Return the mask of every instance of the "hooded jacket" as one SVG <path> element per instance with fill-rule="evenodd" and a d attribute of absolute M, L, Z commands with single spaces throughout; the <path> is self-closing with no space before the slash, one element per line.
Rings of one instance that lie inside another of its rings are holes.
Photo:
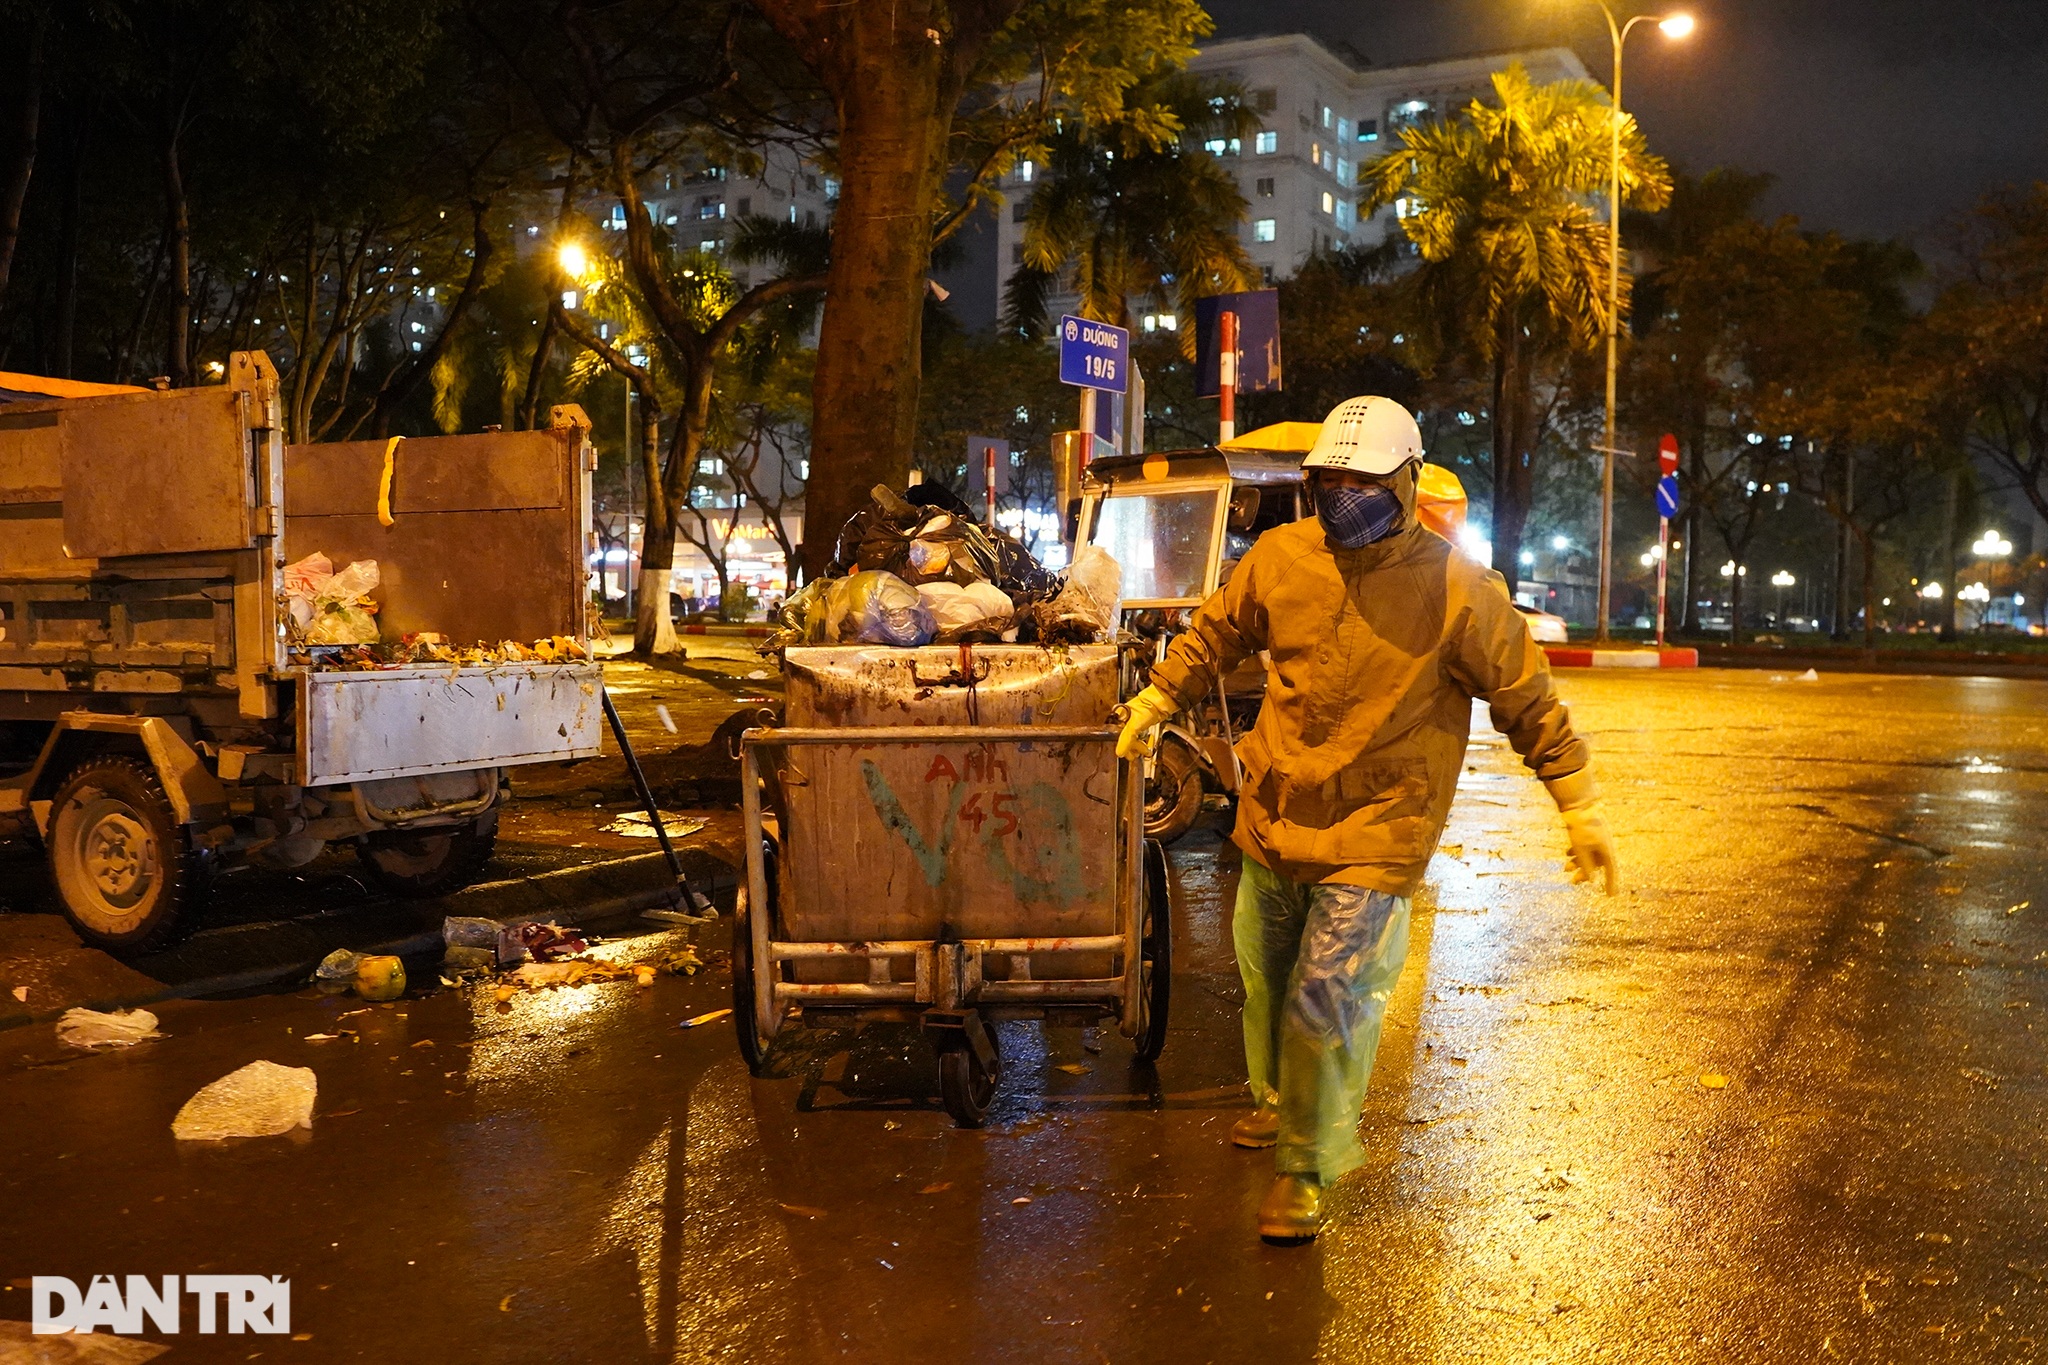
<path fill-rule="evenodd" d="M 1243 776 L 1234 841 L 1260 864 L 1296 882 L 1355 884 L 1401 896 L 1414 894 L 1443 831 L 1467 748 L 1473 698 L 1488 702 L 1492 720 L 1538 778 L 1550 780 L 1583 770 L 1590 758 L 1555 690 L 1546 662 L 1498 574 L 1461 555 L 1410 517 L 1405 530 L 1358 550 L 1335 549 L 1314 517 L 1264 533 L 1151 672 L 1151 680 L 1185 709 L 1213 694 L 1217 679 L 1254 652 L 1267 651 L 1267 689 L 1256 726 L 1237 746 Z"/>

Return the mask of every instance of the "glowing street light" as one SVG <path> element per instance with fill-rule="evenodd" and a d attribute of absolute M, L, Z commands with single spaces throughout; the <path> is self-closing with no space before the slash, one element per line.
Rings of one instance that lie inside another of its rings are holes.
<path fill-rule="evenodd" d="M 586 280 L 591 275 L 591 263 L 588 253 L 578 241 L 566 241 L 559 246 L 557 252 L 557 263 L 564 274 L 571 279 L 580 283 Z"/>
<path fill-rule="evenodd" d="M 1988 603 L 1990 599 L 1990 593 L 1987 586 L 1982 581 L 1965 586 L 1956 593 L 1957 601 L 1979 603 Z"/>
<path fill-rule="evenodd" d="M 1939 600 L 1943 595 L 1944 591 L 1942 586 L 1939 582 L 1931 581 L 1922 586 L 1919 590 L 1919 596 L 1928 600 Z"/>
<path fill-rule="evenodd" d="M 2010 554 L 2013 548 L 2012 543 L 1994 530 L 1988 530 L 1970 547 L 1977 558 L 2002 558 Z"/>
<path fill-rule="evenodd" d="M 1773 575 L 1770 581 L 1775 586 L 1782 589 L 1795 585 L 1795 577 L 1788 571 L 1780 570 Z"/>
<path fill-rule="evenodd" d="M 1595 0 L 1607 23 L 1612 45 L 1612 117 L 1610 143 L 1608 313 L 1606 319 L 1606 364 L 1603 463 L 1596 642 L 1609 641 L 1616 429 L 1616 393 L 1619 293 L 1620 134 L 1623 116 L 1623 51 L 1626 38 L 1638 23 L 1655 22 L 1667 40 L 1681 40 L 1694 32 L 1693 16 L 1682 11 L 1663 15 L 1635 15 L 1620 23 L 1606 0 Z"/>

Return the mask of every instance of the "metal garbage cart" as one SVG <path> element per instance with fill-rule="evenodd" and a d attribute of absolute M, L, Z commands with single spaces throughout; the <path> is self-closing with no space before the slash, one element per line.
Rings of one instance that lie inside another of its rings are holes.
<path fill-rule="evenodd" d="M 1048 650 L 1036 646 L 824 647 L 786 650 L 786 725 L 747 731 L 740 745 L 748 863 L 734 921 L 733 970 L 737 1031 L 744 1059 L 758 1071 L 767 1046 L 794 1016 L 808 1024 L 871 1019 L 920 1023 L 937 1049 L 941 1098 L 959 1125 L 981 1125 L 1001 1073 L 991 1020 L 1024 1017 L 1077 1026 L 1112 1017 L 1142 1062 L 1156 1059 L 1164 1043 L 1170 994 L 1171 914 L 1163 848 L 1143 838 L 1142 769 L 1115 756 L 1116 730 L 1102 725 L 1117 703 L 1117 650 L 1105 645 Z"/>

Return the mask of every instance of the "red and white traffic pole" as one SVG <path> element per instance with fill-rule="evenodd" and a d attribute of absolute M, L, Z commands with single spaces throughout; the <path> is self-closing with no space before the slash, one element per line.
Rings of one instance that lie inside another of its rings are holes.
<path fill-rule="evenodd" d="M 1667 615 L 1667 589 L 1669 558 L 1669 517 L 1664 515 L 1660 499 L 1660 534 L 1658 560 L 1657 605 L 1655 641 L 1659 651 L 1664 648 L 1666 641 Z M 1666 433 L 1659 441 L 1659 481 L 1676 475 L 1678 464 L 1678 446 L 1675 436 Z"/>
<path fill-rule="evenodd" d="M 1222 311 L 1219 316 L 1218 336 L 1219 398 L 1219 445 L 1233 440 L 1236 433 L 1235 404 L 1239 366 L 1239 320 L 1235 311 Z"/>
<path fill-rule="evenodd" d="M 993 444 L 984 446 L 984 464 L 986 507 L 986 524 L 992 527 L 996 524 L 997 504 L 997 449 Z"/>

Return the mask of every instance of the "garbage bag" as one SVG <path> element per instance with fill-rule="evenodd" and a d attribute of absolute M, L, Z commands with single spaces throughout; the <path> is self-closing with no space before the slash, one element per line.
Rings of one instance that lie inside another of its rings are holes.
<path fill-rule="evenodd" d="M 353 950 L 336 949 L 324 958 L 316 969 L 315 976 L 318 980 L 333 982 L 353 983 L 357 968 L 364 955 Z"/>
<path fill-rule="evenodd" d="M 982 642 L 999 639 L 1014 624 L 1014 607 L 1008 594 L 990 583 L 978 582 L 964 586 L 948 583 L 921 584 L 916 591 L 934 620 L 936 643 L 952 643 L 961 641 Z"/>
<path fill-rule="evenodd" d="M 975 523 L 956 499 L 923 493 L 923 506 L 881 485 L 875 486 L 870 504 L 847 520 L 836 548 L 833 569 L 837 575 L 885 569 L 913 585 L 940 580 L 964 586 L 977 581 L 991 582 L 1009 594 L 1031 600 L 1050 595 L 1059 580 L 1039 564 L 1022 543 L 1003 531 Z M 911 493 L 922 494 L 927 485 L 919 485 Z"/>
<path fill-rule="evenodd" d="M 353 605 L 360 602 L 379 586 L 381 578 L 377 561 L 370 559 L 351 562 L 347 567 L 335 573 L 316 594 L 316 600 L 343 605 Z"/>
<path fill-rule="evenodd" d="M 83 1008 L 70 1008 L 59 1020 L 56 1029 L 58 1040 L 67 1045 L 88 1050 L 104 1046 L 123 1047 L 163 1036 L 157 1029 L 157 1017 L 141 1009 L 101 1012 Z"/>
<path fill-rule="evenodd" d="M 838 637 L 843 641 L 911 647 L 929 642 L 934 632 L 934 623 L 917 590 L 893 573 L 868 570 L 845 579 L 846 609 Z"/>
<path fill-rule="evenodd" d="M 832 585 L 841 580 L 817 579 L 804 585 L 785 599 L 777 613 L 778 627 L 762 644 L 762 653 L 770 653 L 795 645 L 821 643 L 825 638 L 827 596 Z"/>
<path fill-rule="evenodd" d="M 1120 608 L 1121 570 L 1114 558 L 1100 546 L 1089 545 L 1077 552 L 1058 595 L 1033 607 L 1041 641 L 1048 644 L 1109 642 L 1115 639 Z"/>
<path fill-rule="evenodd" d="M 180 1108 L 172 1123 L 174 1137 L 181 1140 L 215 1140 L 237 1137 L 275 1136 L 299 1127 L 310 1128 L 318 1083 L 313 1069 L 288 1067 L 266 1061 L 255 1061 L 201 1088 Z"/>
<path fill-rule="evenodd" d="M 501 926 L 498 921 L 489 918 L 444 916 L 442 935 L 445 947 L 484 948 L 495 949 L 498 942 Z"/>
<path fill-rule="evenodd" d="M 316 645 L 340 645 L 377 644 L 380 638 L 374 615 L 362 606 L 332 606 L 320 611 L 304 629 L 305 643 Z"/>

